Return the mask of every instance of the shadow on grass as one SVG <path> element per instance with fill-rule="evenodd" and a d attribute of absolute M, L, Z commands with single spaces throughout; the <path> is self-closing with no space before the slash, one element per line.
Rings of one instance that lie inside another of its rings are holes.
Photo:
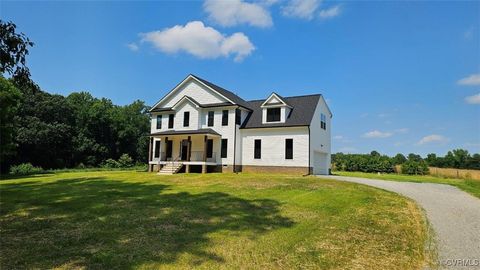
<path fill-rule="evenodd" d="M 177 192 L 164 185 L 145 183 L 130 183 L 100 178 L 79 178 L 41 184 L 31 182 L 2 185 L 1 196 L 0 220 L 2 252 L 0 258 L 1 268 L 50 268 L 58 266 L 96 268 L 132 268 L 143 264 L 156 263 L 161 265 L 175 263 L 181 256 L 187 256 L 189 265 L 194 266 L 210 260 L 222 263 L 222 258 L 207 249 L 214 244 L 207 235 L 217 232 L 227 237 L 239 234 L 253 238 L 257 235 L 272 230 L 293 225 L 292 221 L 280 215 L 278 201 L 264 199 L 247 200 L 220 192 L 211 192 L 194 194 L 186 192 Z"/>

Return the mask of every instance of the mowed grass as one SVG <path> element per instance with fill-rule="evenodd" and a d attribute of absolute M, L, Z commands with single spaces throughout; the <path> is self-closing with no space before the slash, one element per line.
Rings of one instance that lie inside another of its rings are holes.
<path fill-rule="evenodd" d="M 396 194 L 357 184 L 308 177 L 250 174 L 222 174 L 158 176 L 152 173 L 140 172 L 74 172 L 43 175 L 0 181 L 1 201 L 0 215 L 1 243 L 0 264 L 2 269 L 34 268 L 139 269 L 199 268 L 208 269 L 289 269 L 293 268 L 350 269 L 419 269 L 432 259 L 424 250 L 430 236 L 423 214 L 413 202 Z"/>
<path fill-rule="evenodd" d="M 427 175 L 412 175 L 390 174 L 379 174 L 371 173 L 355 172 L 335 171 L 333 174 L 344 176 L 357 177 L 386 180 L 394 181 L 415 182 L 446 184 L 450 185 L 455 186 L 469 193 L 478 198 L 480 198 L 480 180 L 470 179 L 445 178 Z"/>

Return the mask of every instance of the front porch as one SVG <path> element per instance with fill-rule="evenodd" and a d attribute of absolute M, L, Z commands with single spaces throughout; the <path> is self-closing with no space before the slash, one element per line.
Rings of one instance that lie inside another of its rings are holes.
<path fill-rule="evenodd" d="M 218 133 L 210 129 L 201 129 L 199 130 L 186 130 L 178 131 L 172 130 L 151 134 L 149 149 L 149 164 L 148 168 L 150 172 L 155 171 L 160 172 L 164 169 L 170 173 L 200 171 L 204 173 L 217 170 L 221 163 L 218 153 L 221 137 Z"/>

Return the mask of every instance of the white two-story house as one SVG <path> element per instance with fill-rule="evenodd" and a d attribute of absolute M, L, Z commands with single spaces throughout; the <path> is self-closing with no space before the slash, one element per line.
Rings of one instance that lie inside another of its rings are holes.
<path fill-rule="evenodd" d="M 321 94 L 286 97 L 273 93 L 261 100 L 246 101 L 229 91 L 194 75 L 189 75 L 151 108 L 151 130 L 149 150 L 149 171 L 160 171 L 160 173 L 195 172 L 266 172 L 308 174 L 329 174 L 331 159 L 331 122 L 332 114 Z"/>

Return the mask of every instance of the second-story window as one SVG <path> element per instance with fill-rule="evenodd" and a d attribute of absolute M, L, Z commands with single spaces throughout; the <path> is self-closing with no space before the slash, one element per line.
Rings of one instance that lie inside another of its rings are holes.
<path fill-rule="evenodd" d="M 222 113 L 222 126 L 228 126 L 228 121 L 229 111 L 227 110 L 223 110 Z"/>
<path fill-rule="evenodd" d="M 185 127 L 189 127 L 190 112 L 187 111 L 185 112 L 184 113 L 183 126 Z"/>
<path fill-rule="evenodd" d="M 214 126 L 214 111 L 209 111 L 208 114 L 208 118 L 207 125 L 210 127 Z"/>
<path fill-rule="evenodd" d="M 162 127 L 162 115 L 157 115 L 156 120 L 156 129 L 161 129 Z"/>
<path fill-rule="evenodd" d="M 321 128 L 325 130 L 326 130 L 326 116 L 323 114 L 321 114 Z"/>
<path fill-rule="evenodd" d="M 235 124 L 240 125 L 241 125 L 241 110 L 239 109 L 235 109 Z"/>
<path fill-rule="evenodd" d="M 174 127 L 174 114 L 169 114 L 168 128 L 170 129 Z"/>
<path fill-rule="evenodd" d="M 280 116 L 281 108 L 268 108 L 267 111 L 267 122 L 276 122 L 280 121 L 281 117 Z"/>

